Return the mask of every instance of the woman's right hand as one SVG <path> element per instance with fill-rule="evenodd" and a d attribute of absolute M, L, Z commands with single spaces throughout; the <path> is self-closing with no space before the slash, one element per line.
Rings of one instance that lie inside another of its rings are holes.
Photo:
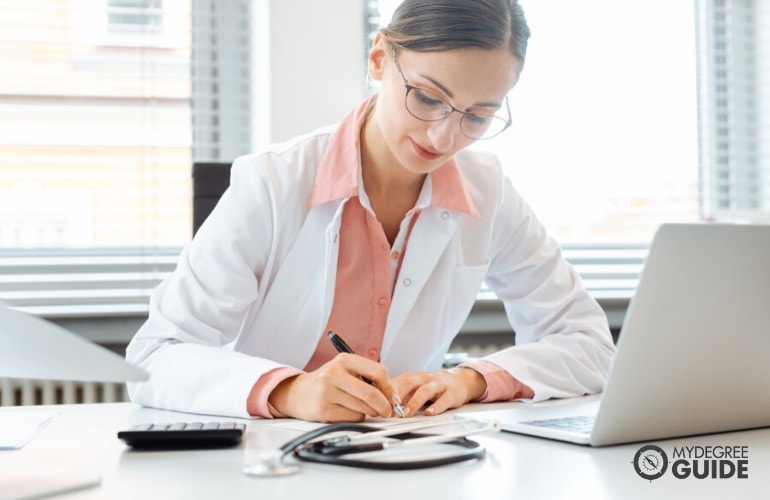
<path fill-rule="evenodd" d="M 269 396 L 268 401 L 277 411 L 286 416 L 309 421 L 330 422 L 338 422 L 363 421 L 366 416 L 375 417 L 391 417 L 393 390 L 390 385 L 387 368 L 380 363 L 353 354 L 341 353 L 316 370 L 291 377 L 278 384 Z M 371 385 L 362 379 L 373 381 Z"/>

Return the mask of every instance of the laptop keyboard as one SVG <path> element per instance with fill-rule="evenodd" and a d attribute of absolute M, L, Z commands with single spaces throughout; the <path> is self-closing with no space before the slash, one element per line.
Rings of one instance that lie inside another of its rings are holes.
<path fill-rule="evenodd" d="M 573 432 L 590 434 L 593 428 L 595 421 L 595 416 L 589 415 L 584 416 L 577 416 L 554 418 L 539 420 L 526 421 L 521 423 L 536 426 L 563 430 Z"/>

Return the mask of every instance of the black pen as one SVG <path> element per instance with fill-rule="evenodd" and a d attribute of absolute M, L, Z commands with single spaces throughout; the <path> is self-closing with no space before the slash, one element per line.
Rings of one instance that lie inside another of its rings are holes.
<path fill-rule="evenodd" d="M 350 347 L 342 338 L 332 331 L 328 331 L 327 335 L 332 344 L 338 352 L 343 353 L 355 354 L 353 350 Z M 394 412 L 401 418 L 405 418 L 405 414 L 402 405 L 392 402 Z M 374 383 L 370 380 L 366 379 L 362 377 L 364 381 L 374 386 Z"/>
<path fill-rule="evenodd" d="M 343 339 L 332 331 L 329 331 L 327 335 L 329 339 L 337 351 L 341 353 L 345 353 L 354 354 L 353 350 L 350 347 Z"/>

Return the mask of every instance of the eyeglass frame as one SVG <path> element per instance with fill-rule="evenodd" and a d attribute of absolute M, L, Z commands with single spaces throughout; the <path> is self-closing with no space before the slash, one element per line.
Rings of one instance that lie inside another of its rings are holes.
<path fill-rule="evenodd" d="M 394 64 L 403 82 L 406 92 L 404 98 L 404 105 L 409 114 L 418 120 L 430 123 L 441 121 L 449 117 L 455 112 L 461 114 L 459 125 L 461 133 L 468 138 L 474 140 L 486 140 L 496 137 L 506 131 L 512 124 L 512 115 L 510 109 L 509 100 L 507 94 L 505 97 L 505 105 L 508 117 L 507 119 L 495 114 L 473 113 L 460 110 L 455 107 L 444 99 L 429 90 L 414 86 L 409 84 L 398 61 L 397 52 L 395 47 L 391 45 L 391 52 L 393 56 Z M 431 94 L 439 98 L 439 100 L 449 107 L 451 111 L 443 116 L 434 120 L 426 119 L 416 116 L 409 108 L 407 104 L 408 95 L 413 90 L 420 90 Z M 462 124 L 467 115 L 477 115 L 486 116 L 501 120 L 506 124 L 499 132 L 487 137 L 473 137 L 467 134 L 463 129 Z"/>

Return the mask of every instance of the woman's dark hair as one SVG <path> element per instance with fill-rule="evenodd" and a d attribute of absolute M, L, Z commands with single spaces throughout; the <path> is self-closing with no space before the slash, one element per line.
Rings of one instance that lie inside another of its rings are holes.
<path fill-rule="evenodd" d="M 530 32 L 524 14 L 517 0 L 404 0 L 395 11 L 392 20 L 381 32 L 387 41 L 399 48 L 420 52 L 429 52 L 471 47 L 486 49 L 495 49 L 508 46 L 523 66 Z"/>

